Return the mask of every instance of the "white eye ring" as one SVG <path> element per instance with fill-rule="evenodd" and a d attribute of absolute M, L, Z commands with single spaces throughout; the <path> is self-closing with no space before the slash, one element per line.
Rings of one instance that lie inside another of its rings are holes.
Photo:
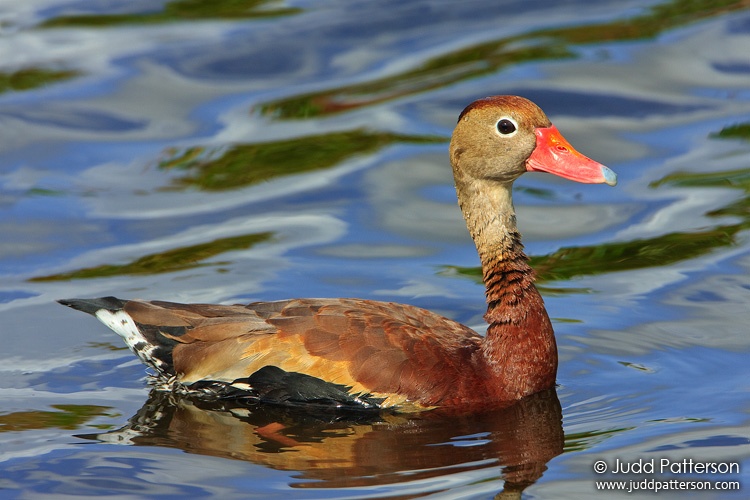
<path fill-rule="evenodd" d="M 504 138 L 509 138 L 514 136 L 518 131 L 518 123 L 511 117 L 506 116 L 501 118 L 496 122 L 495 129 L 496 133 L 500 136 Z"/>

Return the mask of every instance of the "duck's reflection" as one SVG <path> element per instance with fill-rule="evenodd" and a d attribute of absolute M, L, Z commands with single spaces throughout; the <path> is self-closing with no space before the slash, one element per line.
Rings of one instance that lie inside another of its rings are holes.
<path fill-rule="evenodd" d="M 506 486 L 497 497 L 514 496 L 541 477 L 549 460 L 563 451 L 563 437 L 561 407 L 555 391 L 551 390 L 527 398 L 509 407 L 477 415 L 443 415 L 427 412 L 417 416 L 381 415 L 337 416 L 263 406 L 259 407 L 233 406 L 229 403 L 178 398 L 168 393 L 152 391 L 147 402 L 124 428 L 112 432 L 82 436 L 86 438 L 145 446 L 162 446 L 178 448 L 187 452 L 249 461 L 276 469 L 300 471 L 300 482 L 295 487 L 322 487 L 329 488 L 378 485 L 417 480 L 481 468 L 499 467 Z"/>

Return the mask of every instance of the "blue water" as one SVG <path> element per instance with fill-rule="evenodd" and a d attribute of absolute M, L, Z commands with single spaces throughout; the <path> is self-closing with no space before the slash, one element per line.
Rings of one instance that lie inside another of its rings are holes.
<path fill-rule="evenodd" d="M 659 491 L 659 498 L 744 498 L 750 483 L 750 338 L 749 135 L 717 137 L 722 128 L 750 123 L 750 10 L 739 3 L 630 1 L 572 2 L 317 1 L 249 2 L 240 14 L 192 13 L 186 2 L 91 2 L 33 0 L 0 5 L 0 73 L 8 83 L 0 96 L 0 498 L 130 497 L 311 498 L 492 498 L 500 492 L 527 498 L 620 498 L 627 493 L 597 490 L 600 479 L 737 482 L 741 491 Z M 258 184 L 240 182 L 220 190 L 179 183 L 197 169 L 162 166 L 196 148 L 215 158 L 235 147 L 301 139 L 296 148 L 309 148 L 306 137 L 358 131 L 448 139 L 460 110 L 473 99 L 493 94 L 519 94 L 536 101 L 575 147 L 618 172 L 618 186 L 588 186 L 534 173 L 517 181 L 514 201 L 528 254 L 541 257 L 571 248 L 585 269 L 539 283 L 557 333 L 560 361 L 557 391 L 496 414 L 449 419 L 325 422 L 302 416 L 215 406 L 150 396 L 144 368 L 103 325 L 54 303 L 64 297 L 111 295 L 182 301 L 231 303 L 308 296 L 359 297 L 413 303 L 481 329 L 484 306 L 482 285 L 459 269 L 477 267 L 478 260 L 455 201 L 446 143 L 394 140 L 355 151 L 312 171 L 293 171 L 287 162 Z M 142 258 L 241 236 L 272 231 L 271 239 L 215 253 L 169 271 L 64 276 L 99 266 L 123 266 Z M 739 473 L 596 474 L 593 464 L 661 460 L 738 464 Z M 33 84 L 21 84 L 24 69 L 48 74 Z"/>

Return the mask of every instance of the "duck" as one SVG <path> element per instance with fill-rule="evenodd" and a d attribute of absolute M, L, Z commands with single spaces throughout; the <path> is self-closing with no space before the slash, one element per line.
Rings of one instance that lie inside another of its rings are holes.
<path fill-rule="evenodd" d="M 416 306 L 392 302 L 350 298 L 302 298 L 232 305 L 118 299 L 114 297 L 58 300 L 63 305 L 93 315 L 120 336 L 131 351 L 153 371 L 153 384 L 159 390 L 256 404 L 339 411 L 409 413 L 443 409 L 469 412 L 509 405 L 525 397 L 555 387 L 558 357 L 554 331 L 521 241 L 512 200 L 513 182 L 526 172 L 546 172 L 575 182 L 617 184 L 615 172 L 575 150 L 536 104 L 520 96 L 498 95 L 475 100 L 460 113 L 448 147 L 459 205 L 480 259 L 486 298 L 486 333 L 482 334 L 454 320 Z"/>

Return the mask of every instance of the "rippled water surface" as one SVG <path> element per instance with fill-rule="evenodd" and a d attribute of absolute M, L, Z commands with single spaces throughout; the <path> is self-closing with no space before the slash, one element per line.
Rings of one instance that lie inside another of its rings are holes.
<path fill-rule="evenodd" d="M 0 2 L 0 490 L 1 498 L 119 497 L 318 498 L 493 498 L 599 498 L 626 494 L 596 491 L 596 479 L 728 481 L 742 485 L 743 491 L 661 491 L 659 498 L 743 498 L 750 484 L 750 7 L 743 1 L 350 1 L 125 1 L 7 0 Z M 330 423 L 304 414 L 281 414 L 149 395 L 144 368 L 103 325 L 54 303 L 57 298 L 100 295 L 230 303 L 304 296 L 348 296 L 413 303 L 481 329 L 484 306 L 476 253 L 457 209 L 446 145 L 459 111 L 473 99 L 493 94 L 520 94 L 535 100 L 577 148 L 619 172 L 618 186 L 579 185 L 543 174 L 528 174 L 516 183 L 515 200 L 521 230 L 557 333 L 561 361 L 557 392 L 538 395 L 502 412 L 459 418 L 388 418 Z M 738 464 L 730 473 L 611 473 L 618 461 L 629 464 L 663 460 Z M 594 463 L 604 460 L 611 472 L 597 475 Z"/>

